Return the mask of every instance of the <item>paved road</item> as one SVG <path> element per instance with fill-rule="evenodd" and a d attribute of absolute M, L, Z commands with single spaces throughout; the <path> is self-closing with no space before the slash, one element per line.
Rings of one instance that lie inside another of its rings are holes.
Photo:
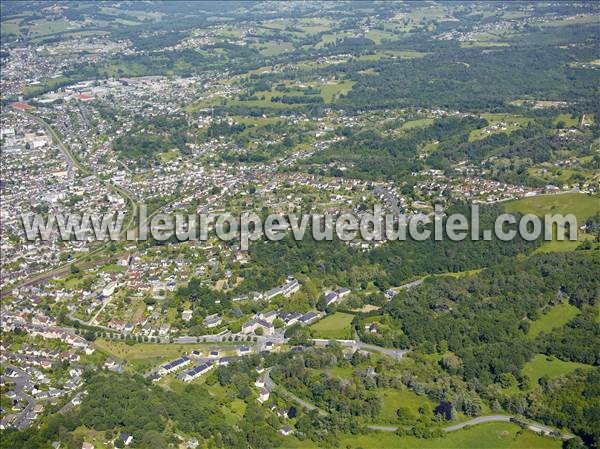
<path fill-rule="evenodd" d="M 15 384 L 14 392 L 15 391 L 19 400 L 25 400 L 27 403 L 26 407 L 18 414 L 13 424 L 17 428 L 21 430 L 29 426 L 30 422 L 26 417 L 36 404 L 36 402 L 34 398 L 24 392 L 24 387 L 31 388 L 32 385 L 29 374 L 28 374 L 20 368 L 13 365 L 8 364 L 5 366 L 11 368 L 20 375 L 19 376 L 7 378 Z"/>
<path fill-rule="evenodd" d="M 359 349 L 370 351 L 378 352 L 389 356 L 399 360 L 405 356 L 409 351 L 400 349 L 386 348 L 362 342 L 358 339 L 354 340 L 339 340 L 317 339 L 312 339 L 313 342 L 317 344 L 328 344 L 334 341 L 345 347 L 355 347 Z"/>
<path fill-rule="evenodd" d="M 477 417 L 465 422 L 450 426 L 444 428 L 444 431 L 449 432 L 458 430 L 463 428 L 467 426 L 473 425 L 490 422 L 510 422 L 512 417 L 507 415 L 491 415 L 487 416 L 483 416 Z"/>
<path fill-rule="evenodd" d="M 449 432 L 460 430 L 466 427 L 484 423 L 495 422 L 509 422 L 517 417 L 509 415 L 489 415 L 485 416 L 480 416 L 464 422 L 457 424 L 445 427 L 442 430 Z M 525 421 L 528 425 L 528 429 L 529 429 L 537 433 L 543 433 L 547 434 L 556 433 L 561 434 L 557 429 L 534 422 L 529 421 Z M 399 428 L 394 426 L 390 426 L 370 425 L 369 429 L 387 432 L 394 432 Z M 560 439 L 567 440 L 575 436 L 571 434 L 562 434 Z"/>
<path fill-rule="evenodd" d="M 397 287 L 393 287 L 392 290 L 396 291 L 414 288 L 420 285 L 424 282 L 425 277 L 424 277 L 417 280 L 401 285 Z"/>

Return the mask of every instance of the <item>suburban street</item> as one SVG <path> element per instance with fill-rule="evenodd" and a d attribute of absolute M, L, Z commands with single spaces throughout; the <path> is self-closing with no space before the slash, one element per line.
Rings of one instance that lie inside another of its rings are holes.
<path fill-rule="evenodd" d="M 25 407 L 17 416 L 13 424 L 19 429 L 25 428 L 29 425 L 29 421 L 26 416 L 31 412 L 36 404 L 35 399 L 23 391 L 25 388 L 30 389 L 32 388 L 30 377 L 27 373 L 17 366 L 11 365 L 6 365 L 5 368 L 11 368 L 19 375 L 16 377 L 12 377 L 8 378 L 14 383 L 14 390 L 16 394 L 16 399 L 25 401 L 28 403 Z"/>

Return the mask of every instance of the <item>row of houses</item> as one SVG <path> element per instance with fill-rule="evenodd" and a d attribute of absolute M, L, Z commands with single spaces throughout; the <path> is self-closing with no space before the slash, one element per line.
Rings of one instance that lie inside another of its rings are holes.
<path fill-rule="evenodd" d="M 187 356 L 183 356 L 161 366 L 158 371 L 160 375 L 165 375 L 180 369 L 187 365 L 191 363 L 191 359 Z"/>
<path fill-rule="evenodd" d="M 210 363 L 203 363 L 197 365 L 190 369 L 186 370 L 178 375 L 178 378 L 185 382 L 189 382 L 194 380 L 204 374 L 208 372 L 214 368 L 214 364 Z"/>
<path fill-rule="evenodd" d="M 292 276 L 288 276 L 285 283 L 270 290 L 265 293 L 264 296 L 265 299 L 269 300 L 279 295 L 283 295 L 285 297 L 289 297 L 300 289 L 300 285 L 296 279 Z"/>
<path fill-rule="evenodd" d="M 346 296 L 350 294 L 350 289 L 343 287 L 342 287 L 335 291 L 330 291 L 326 292 L 325 297 L 326 305 L 327 307 Z"/>

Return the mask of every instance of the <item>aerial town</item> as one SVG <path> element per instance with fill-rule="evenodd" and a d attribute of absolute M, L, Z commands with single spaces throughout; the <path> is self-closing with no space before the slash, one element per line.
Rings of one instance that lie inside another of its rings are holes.
<path fill-rule="evenodd" d="M 598 381 L 600 225 L 599 6 L 592 3 L 510 3 L 378 2 L 352 5 L 341 2 L 236 2 L 229 8 L 205 2 L 116 2 L 3 2 L 1 62 L 2 92 L 0 180 L 1 207 L 0 429 L 7 448 L 171 448 L 426 447 L 475 447 L 486 431 L 492 447 L 584 448 L 599 445 L 600 435 L 590 416 L 600 406 L 598 396 L 583 390 Z M 202 214 L 213 219 L 223 213 L 369 215 L 379 206 L 385 214 L 433 217 L 437 207 L 443 218 L 479 205 L 483 227 L 500 214 L 573 214 L 577 220 L 576 241 L 559 241 L 554 230 L 545 241 L 401 242 L 363 238 L 295 241 L 286 226 L 279 241 L 255 240 L 245 249 L 239 237 L 225 242 L 210 231 L 205 239 L 140 239 L 141 214 Z M 57 232 L 31 240 L 32 216 L 45 218 L 63 215 L 123 217 L 115 238 L 96 239 L 91 228 L 77 239 L 78 224 L 56 221 L 74 237 L 63 239 Z M 153 417 L 144 408 L 144 401 L 158 408 Z M 566 418 L 564 407 L 580 410 Z"/>

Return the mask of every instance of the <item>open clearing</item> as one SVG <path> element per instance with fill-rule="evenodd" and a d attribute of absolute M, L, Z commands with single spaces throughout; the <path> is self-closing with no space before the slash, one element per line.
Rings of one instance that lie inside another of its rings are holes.
<path fill-rule="evenodd" d="M 94 342 L 96 348 L 122 361 L 127 361 L 131 368 L 140 372 L 153 368 L 160 364 L 190 352 L 195 349 L 205 352 L 210 348 L 224 346 L 228 343 L 195 343 L 189 344 L 175 343 L 171 344 L 149 343 L 138 343 L 131 345 L 118 341 L 112 341 L 104 339 L 99 339 Z"/>
<path fill-rule="evenodd" d="M 600 197 L 577 193 L 564 193 L 566 194 L 546 195 L 541 195 L 525 198 L 505 203 L 505 208 L 507 212 L 519 212 L 527 214 L 534 214 L 540 216 L 547 214 L 574 214 L 577 218 L 578 222 L 582 222 L 596 213 L 600 211 Z"/>
<path fill-rule="evenodd" d="M 354 317 L 352 314 L 337 312 L 332 315 L 328 316 L 311 326 L 309 327 L 313 331 L 316 338 L 337 339 L 347 339 L 352 338 L 351 322 Z"/>
<path fill-rule="evenodd" d="M 562 327 L 568 322 L 580 313 L 580 310 L 576 307 L 566 302 L 562 302 L 551 308 L 548 312 L 541 316 L 537 320 L 532 321 L 527 335 L 530 338 L 534 338 L 542 332 L 549 333 L 553 329 Z"/>
<path fill-rule="evenodd" d="M 505 208 L 508 213 L 520 212 L 526 214 L 532 214 L 543 217 L 546 214 L 573 214 L 577 217 L 578 227 L 588 218 L 600 211 L 600 197 L 577 193 L 564 193 L 566 194 L 546 195 L 542 195 L 525 198 L 505 203 Z M 556 240 L 556 231 L 554 232 L 555 238 L 551 241 L 544 242 L 534 253 L 549 252 L 561 252 L 574 250 L 582 241 L 592 239 L 593 235 L 585 234 L 578 229 L 578 240 L 574 241 L 568 240 L 568 235 L 565 235 L 565 239 L 561 241 Z"/>
<path fill-rule="evenodd" d="M 340 96 L 345 95 L 351 90 L 355 82 L 347 80 L 346 81 L 335 83 L 337 84 L 325 84 L 321 89 L 321 95 L 325 103 L 331 103 L 337 100 Z"/>
<path fill-rule="evenodd" d="M 383 406 L 376 423 L 386 424 L 390 423 L 393 424 L 398 422 L 396 411 L 401 407 L 407 408 L 415 417 L 419 416 L 418 408 L 427 403 L 432 409 L 436 405 L 426 396 L 417 394 L 407 389 L 400 390 L 391 388 L 382 388 L 377 390 L 378 395 L 383 399 Z"/>
<path fill-rule="evenodd" d="M 539 379 L 544 376 L 548 376 L 550 379 L 563 376 L 579 368 L 587 369 L 592 368 L 590 365 L 580 363 L 563 361 L 551 356 L 547 356 L 543 354 L 535 354 L 531 361 L 530 361 L 525 364 L 522 370 L 522 374 L 527 375 L 531 380 L 531 386 L 534 387 L 538 384 Z"/>

